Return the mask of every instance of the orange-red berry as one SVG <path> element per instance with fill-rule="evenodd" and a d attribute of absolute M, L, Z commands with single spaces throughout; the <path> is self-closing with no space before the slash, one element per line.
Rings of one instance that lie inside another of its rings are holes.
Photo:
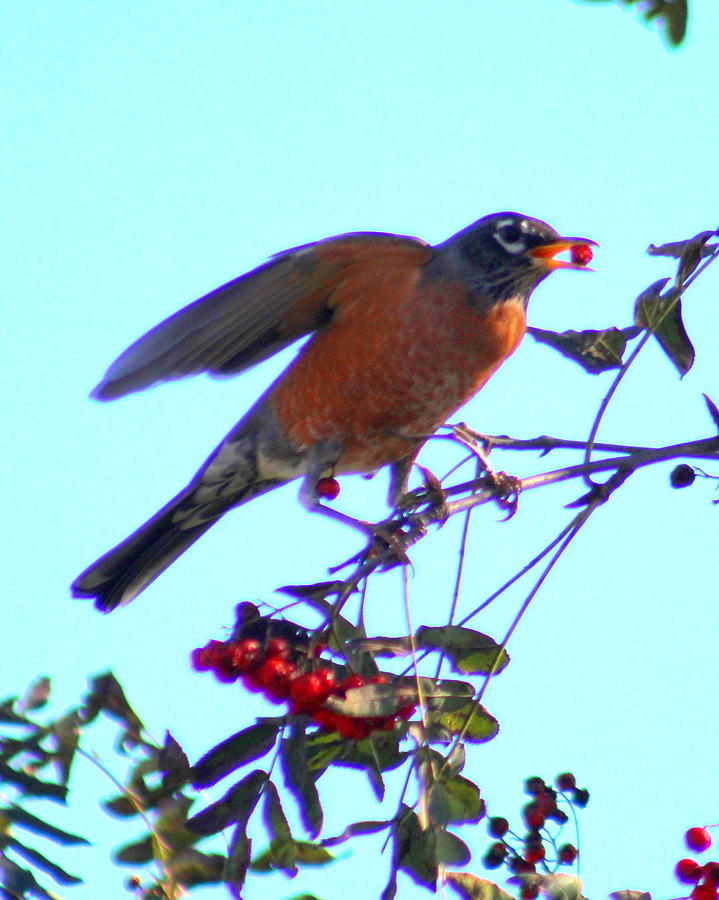
<path fill-rule="evenodd" d="M 712 840 L 711 836 L 706 828 L 702 827 L 691 827 L 685 834 L 685 839 L 689 848 L 697 852 L 702 852 L 706 850 L 711 846 Z"/>

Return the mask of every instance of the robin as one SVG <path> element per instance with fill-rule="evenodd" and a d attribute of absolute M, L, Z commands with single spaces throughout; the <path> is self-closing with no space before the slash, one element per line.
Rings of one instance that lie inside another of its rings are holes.
<path fill-rule="evenodd" d="M 349 233 L 291 249 L 181 309 L 140 338 L 112 364 L 92 395 L 105 402 L 161 382 L 205 371 L 215 376 L 233 375 L 274 354 L 305 335 L 313 334 L 292 362 L 217 447 L 187 486 L 143 526 L 85 570 L 72 585 L 73 596 L 94 598 L 98 610 L 109 611 L 132 600 L 227 511 L 302 475 L 301 500 L 309 510 L 327 510 L 318 497 L 318 481 L 332 474 L 371 473 L 388 464 L 392 467 L 392 501 L 402 496 L 410 469 L 423 442 L 461 405 L 471 398 L 518 346 L 525 332 L 527 302 L 534 288 L 556 268 L 581 269 L 591 257 L 589 239 L 562 237 L 546 223 L 511 211 L 486 216 L 436 247 L 412 237 L 381 233 Z M 570 261 L 556 259 L 562 251 L 571 251 Z"/>

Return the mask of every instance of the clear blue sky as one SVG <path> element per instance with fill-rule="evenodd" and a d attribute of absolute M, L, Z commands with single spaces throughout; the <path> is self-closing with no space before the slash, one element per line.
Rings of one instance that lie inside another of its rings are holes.
<path fill-rule="evenodd" d="M 680 51 L 668 51 L 632 10 L 606 3 L 546 2 L 200 2 L 38 3 L 5 5 L 0 15 L 3 140 L 0 144 L 5 437 L 3 545 L 6 605 L 0 695 L 15 693 L 40 672 L 54 676 L 58 709 L 76 701 L 89 674 L 112 666 L 151 731 L 170 729 L 193 757 L 266 710 L 259 702 L 188 671 L 187 653 L 217 632 L 239 599 L 267 598 L 277 585 L 323 579 L 326 567 L 357 550 L 356 535 L 304 513 L 292 485 L 228 516 L 133 605 L 107 618 L 68 596 L 68 584 L 82 568 L 137 526 L 178 490 L 289 357 L 285 355 L 232 382 L 196 378 L 102 406 L 86 397 L 112 359 L 142 332 L 179 307 L 286 247 L 349 230 L 387 230 L 440 241 L 485 213 L 513 208 L 600 242 L 594 276 L 558 272 L 534 294 L 530 323 L 557 330 L 630 324 L 633 297 L 651 281 L 672 272 L 669 263 L 642 255 L 647 243 L 678 239 L 717 225 L 717 9 L 695 1 L 688 39 Z M 490 688 L 485 702 L 502 723 L 500 738 L 471 752 L 467 770 L 496 814 L 518 810 L 521 777 L 572 769 L 593 794 L 581 821 L 585 891 L 595 899 L 619 888 L 648 889 L 657 897 L 678 896 L 672 872 L 685 826 L 719 820 L 716 634 L 717 513 L 712 483 L 670 491 L 667 465 L 636 475 L 593 519 L 542 591 L 510 645 L 512 664 Z M 719 396 L 715 271 L 685 297 L 685 319 L 698 350 L 696 366 L 682 381 L 657 349 L 650 346 L 612 405 L 600 437 L 629 443 L 666 444 L 710 434 L 701 391 Z M 528 339 L 481 395 L 458 416 L 485 432 L 584 438 L 611 376 L 593 377 Z M 469 611 L 563 526 L 577 486 L 532 492 L 509 524 L 487 507 L 475 516 L 461 607 Z M 74 898 L 122 897 L 120 874 L 105 863 L 108 848 L 136 831 L 106 822 L 94 799 L 113 790 L 99 774 L 79 771 L 77 812 L 53 811 L 53 821 L 94 836 L 98 847 L 63 857 L 89 884 L 63 893 Z M 346 895 L 354 878 L 372 898 L 384 883 L 387 861 L 364 853 L 369 841 L 354 844 L 343 862 L 290 884 L 278 876 L 248 885 L 246 900 L 283 897 L 310 888 L 330 900 Z M 459 532 L 457 521 L 416 548 L 411 589 L 413 622 L 442 623 L 449 604 Z M 361 780 L 347 774 L 324 787 L 330 835 L 349 819 L 344 796 L 361 805 L 356 818 L 391 815 L 395 798 L 376 811 Z M 369 591 L 368 624 L 379 634 L 404 631 L 398 576 L 388 573 Z M 342 507 L 373 519 L 384 515 L 385 476 L 344 480 Z M 521 591 L 496 603 L 475 626 L 501 636 L 522 598 Z M 566 458 L 502 457 L 501 465 L 521 475 L 553 467 Z M 483 826 L 463 836 L 477 852 L 476 870 L 487 839 Z M 400 897 L 424 895 L 403 880 Z"/>

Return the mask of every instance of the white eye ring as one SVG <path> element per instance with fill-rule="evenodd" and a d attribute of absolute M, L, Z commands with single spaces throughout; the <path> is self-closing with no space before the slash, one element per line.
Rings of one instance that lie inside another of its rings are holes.
<path fill-rule="evenodd" d="M 514 220 L 505 220 L 498 223 L 497 227 L 493 235 L 495 239 L 508 253 L 515 254 L 522 252 L 526 249 L 526 244 L 525 237 L 520 226 Z M 508 233 L 508 237 L 503 237 L 502 232 Z"/>

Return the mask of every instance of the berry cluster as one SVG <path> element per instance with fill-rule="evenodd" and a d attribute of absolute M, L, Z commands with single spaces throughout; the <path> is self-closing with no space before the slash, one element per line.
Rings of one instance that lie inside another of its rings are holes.
<path fill-rule="evenodd" d="M 719 861 L 709 861 L 702 864 L 691 858 L 679 859 L 675 869 L 676 876 L 681 882 L 694 885 L 690 895 L 691 900 L 716 900 L 719 895 Z M 708 850 L 712 843 L 712 838 L 706 827 L 694 826 L 685 833 L 685 840 L 689 848 L 698 853 Z"/>
<path fill-rule="evenodd" d="M 560 828 L 567 822 L 568 816 L 558 805 L 558 798 L 577 807 L 585 806 L 589 798 L 588 790 L 577 787 L 575 777 L 570 773 L 562 773 L 555 781 L 557 790 L 547 785 L 542 778 L 530 777 L 525 783 L 525 791 L 533 798 L 522 808 L 522 816 L 527 832 L 523 838 L 511 832 L 508 820 L 503 817 L 493 817 L 488 820 L 488 833 L 497 840 L 489 846 L 483 859 L 485 867 L 494 869 L 504 864 L 514 875 L 519 875 L 536 872 L 538 865 L 542 871 L 553 871 L 558 865 L 571 865 L 577 858 L 578 852 L 575 846 L 569 843 L 558 845 L 556 837 L 549 834 L 546 827 L 548 821 L 556 822 Z M 521 891 L 522 900 L 530 900 L 538 894 L 539 889 L 535 883 L 525 883 Z"/>
<path fill-rule="evenodd" d="M 213 640 L 191 652 L 191 662 L 196 671 L 212 671 L 220 682 L 230 683 L 241 680 L 246 689 L 261 693 L 271 702 L 288 704 L 290 713 L 303 713 L 324 730 L 337 732 L 344 738 L 357 740 L 368 737 L 373 731 L 392 731 L 398 721 L 408 720 L 416 708 L 412 705 L 404 706 L 392 714 L 379 717 L 354 717 L 339 713 L 325 705 L 331 697 L 343 699 L 349 690 L 371 684 L 388 683 L 387 676 L 380 674 L 368 678 L 354 673 L 338 681 L 335 669 L 330 664 L 321 665 L 309 655 L 306 635 L 298 631 L 295 640 L 272 632 L 279 626 L 288 624 L 254 616 L 249 624 L 241 625 L 231 640 L 224 642 Z"/>

